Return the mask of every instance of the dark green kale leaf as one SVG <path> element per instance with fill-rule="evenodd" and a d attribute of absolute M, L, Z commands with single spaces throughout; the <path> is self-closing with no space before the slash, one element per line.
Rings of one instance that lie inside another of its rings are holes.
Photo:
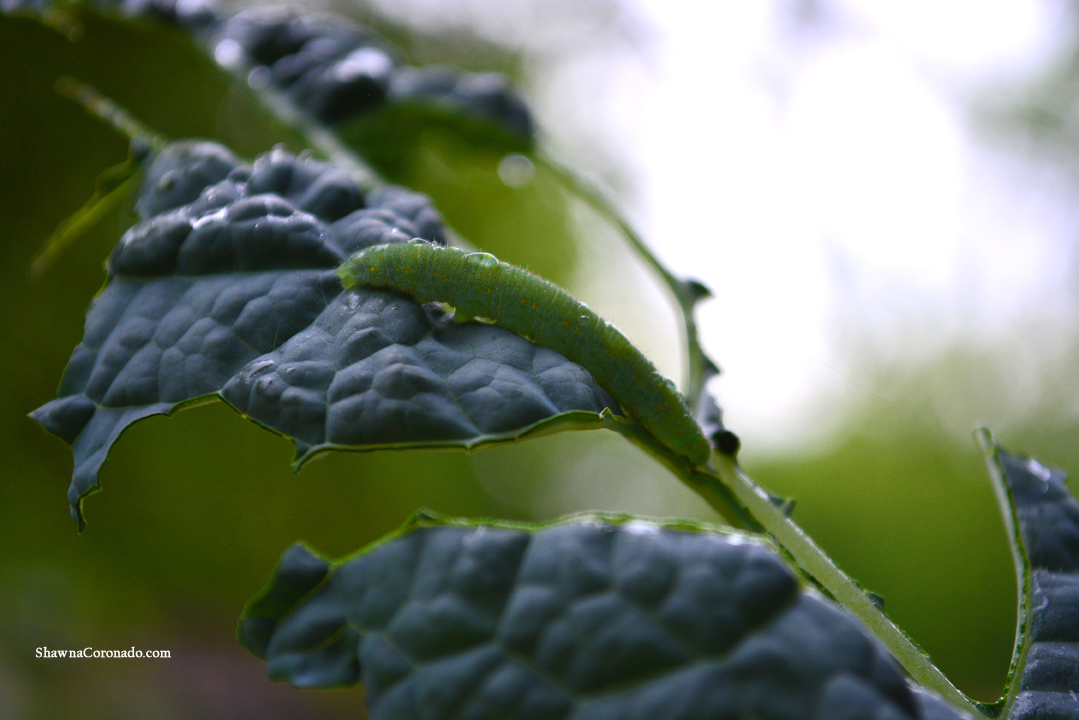
<path fill-rule="evenodd" d="M 575 409 L 596 413 L 616 405 L 586 371 L 557 354 L 498 327 L 479 323 L 458 324 L 437 305 L 423 306 L 394 293 L 364 289 L 344 291 L 334 270 L 351 253 L 371 245 L 420 238 L 445 244 L 443 222 L 425 196 L 391 185 L 365 192 L 344 173 L 323 162 L 275 149 L 246 166 L 219 144 L 194 141 L 169 145 L 150 165 L 135 208 L 144 219 L 124 234 L 108 259 L 109 280 L 88 311 L 84 339 L 75 349 L 55 400 L 31 413 L 45 428 L 71 444 L 76 461 L 68 501 L 82 527 L 81 499 L 98 487 L 98 474 L 113 443 L 128 425 L 148 415 L 169 413 L 192 403 L 221 398 L 249 418 L 296 441 L 297 465 L 318 451 L 334 447 L 369 448 L 390 445 L 471 445 L 519 435 L 541 421 Z"/>
<path fill-rule="evenodd" d="M 962 716 L 929 694 L 911 688 L 887 650 L 847 614 L 799 582 L 770 546 L 750 537 L 686 523 L 659 524 L 621 516 L 579 516 L 549 527 L 448 520 L 421 513 L 404 530 L 338 563 L 330 563 L 298 544 L 286 552 L 268 587 L 249 604 L 239 625 L 240 642 L 266 661 L 268 676 L 307 688 L 362 684 L 372 719 L 443 718 L 542 720 L 648 720 L 754 718 L 759 720 L 954 719 Z"/>

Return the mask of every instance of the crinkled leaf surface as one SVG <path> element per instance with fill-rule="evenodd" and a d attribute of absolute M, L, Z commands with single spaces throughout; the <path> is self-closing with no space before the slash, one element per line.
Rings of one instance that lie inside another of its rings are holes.
<path fill-rule="evenodd" d="M 421 718 L 492 720 L 735 718 L 783 719 L 828 718 L 957 718 L 961 716 L 928 694 L 913 691 L 886 650 L 849 616 L 814 592 L 804 589 L 770 546 L 751 538 L 686 523 L 655 524 L 622 516 L 582 516 L 548 526 L 472 524 L 421 514 L 396 535 L 339 563 L 330 563 L 298 544 L 286 552 L 268 587 L 248 605 L 238 631 L 242 644 L 267 661 L 268 676 L 304 687 L 328 687 L 363 682 L 370 716 L 378 720 Z"/>
<path fill-rule="evenodd" d="M 419 237 L 444 243 L 441 219 L 424 196 L 391 185 L 365 193 L 345 174 L 324 163 L 276 150 L 245 166 L 220 145 L 188 141 L 167 147 L 149 167 L 136 207 L 143 220 L 124 235 L 109 257 L 109 282 L 89 309 L 83 341 L 76 347 L 55 400 L 32 413 L 44 427 L 73 445 L 75 468 L 69 494 L 73 515 L 81 521 L 80 500 L 98 486 L 97 475 L 114 441 L 133 421 L 218 396 L 248 417 L 296 441 L 298 462 L 329 447 L 367 448 L 406 444 L 449 444 L 465 446 L 520 434 L 541 421 L 569 411 L 599 412 L 617 406 L 586 371 L 557 354 L 498 327 L 479 323 L 458 324 L 437 306 L 424 307 L 396 294 L 365 289 L 343 292 L 334 268 L 354 251 L 370 245 Z"/>
<path fill-rule="evenodd" d="M 1011 504 L 1020 596 L 1020 624 L 1011 689 L 1015 696 L 1006 698 L 1012 720 L 1074 720 L 1079 717 L 1079 502 L 1065 485 L 1066 477 L 1061 471 L 1047 468 L 1034 459 L 1013 455 L 998 447 L 991 447 L 991 459 L 1006 485 L 1006 502 Z"/>

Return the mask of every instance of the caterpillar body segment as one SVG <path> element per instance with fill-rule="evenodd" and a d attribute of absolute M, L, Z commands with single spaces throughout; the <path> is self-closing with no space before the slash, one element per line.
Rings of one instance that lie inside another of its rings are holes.
<path fill-rule="evenodd" d="M 557 352 L 586 369 L 620 406 L 663 444 L 697 466 L 705 465 L 712 450 L 681 395 L 645 356 L 639 352 L 619 330 L 557 286 L 521 268 L 497 260 L 493 255 L 437 246 L 423 241 L 372 246 L 356 253 L 337 270 L 346 288 L 361 286 L 393 290 L 413 296 L 419 303 L 444 302 L 454 307 L 459 318 L 483 318 Z"/>

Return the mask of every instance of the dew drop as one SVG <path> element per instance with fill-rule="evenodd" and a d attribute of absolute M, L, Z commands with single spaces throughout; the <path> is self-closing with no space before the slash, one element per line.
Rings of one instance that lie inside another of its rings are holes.
<path fill-rule="evenodd" d="M 1048 483 L 1052 476 L 1052 473 L 1035 459 L 1032 458 L 1027 460 L 1027 467 L 1030 472 L 1043 481 L 1048 488 Z"/>
<path fill-rule="evenodd" d="M 248 84 L 252 89 L 259 90 L 266 88 L 270 85 L 272 78 L 272 74 L 270 68 L 263 66 L 257 66 L 249 72 L 247 80 Z"/>
<path fill-rule="evenodd" d="M 332 71 L 333 77 L 340 82 L 345 83 L 354 82 L 365 76 L 377 78 L 387 75 L 393 68 L 393 63 L 387 55 L 376 48 L 366 47 L 354 51 L 335 65 Z"/>
<path fill-rule="evenodd" d="M 504 157 L 498 167 L 498 175 L 504 184 L 512 188 L 521 188 L 528 184 L 533 178 L 535 171 L 534 165 L 530 159 L 522 154 L 514 153 Z"/>
<path fill-rule="evenodd" d="M 263 378 L 277 369 L 276 363 L 272 360 L 268 359 L 263 359 L 255 362 L 242 370 L 239 375 L 239 379 L 243 382 L 249 382 L 258 378 Z"/>
<path fill-rule="evenodd" d="M 494 267 L 498 265 L 498 259 L 489 253 L 476 252 L 474 253 L 470 253 L 464 256 L 465 261 L 484 267 Z"/>
<path fill-rule="evenodd" d="M 217 44 L 214 49 L 214 58 L 217 63 L 223 67 L 231 69 L 238 67 L 242 64 L 245 54 L 243 49 L 237 41 L 230 39 L 225 39 Z"/>
<path fill-rule="evenodd" d="M 653 522 L 638 520 L 631 520 L 620 525 L 622 532 L 632 535 L 658 535 L 661 530 L 660 526 Z"/>

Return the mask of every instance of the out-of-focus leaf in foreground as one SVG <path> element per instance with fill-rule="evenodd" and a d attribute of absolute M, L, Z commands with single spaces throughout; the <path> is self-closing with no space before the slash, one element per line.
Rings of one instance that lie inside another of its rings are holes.
<path fill-rule="evenodd" d="M 363 289 L 343 291 L 334 269 L 363 246 L 420 238 L 445 243 L 441 218 L 424 196 L 391 185 L 364 192 L 348 175 L 322 162 L 277 150 L 245 166 L 221 145 L 187 141 L 168 146 L 149 167 L 135 208 L 144 220 L 124 234 L 108 259 L 109 282 L 88 311 L 85 333 L 64 374 L 57 399 L 34 411 L 33 418 L 73 446 L 75 465 L 69 496 L 73 514 L 82 526 L 81 499 L 98 487 L 98 473 L 113 443 L 131 422 L 219 396 L 250 419 L 296 441 L 298 464 L 318 451 L 334 447 L 370 448 L 406 444 L 467 446 L 518 436 L 544 420 L 572 411 L 600 412 L 617 406 L 584 369 L 499 327 L 477 323 L 458 324 L 437 306 L 422 306 L 392 293 Z"/>
<path fill-rule="evenodd" d="M 1018 577 L 1019 605 L 1017 641 L 1007 695 L 1000 706 L 1012 720 L 1074 720 L 1079 718 L 1079 502 L 1065 485 L 1066 477 L 1061 471 L 1047 468 L 1034 459 L 1010 454 L 992 442 L 986 432 L 980 436 L 987 452 L 1011 538 Z"/>
<path fill-rule="evenodd" d="M 81 3 L 70 0 L 2 0 L 0 13 L 35 16 L 74 39 L 82 33 L 80 16 L 94 15 L 157 20 L 191 33 L 216 62 L 252 88 L 282 95 L 292 116 L 298 110 L 309 122 L 328 128 L 351 123 L 374 111 L 389 108 L 388 121 L 394 125 L 411 126 L 429 124 L 446 127 L 479 146 L 521 151 L 531 148 L 535 129 L 531 113 L 506 76 L 496 72 L 472 73 L 445 66 L 416 67 L 402 64 L 402 53 L 372 30 L 335 14 L 305 12 L 301 7 L 257 7 L 231 13 L 202 0 L 87 0 Z M 280 103 L 271 101 L 272 110 L 284 109 Z"/>
<path fill-rule="evenodd" d="M 394 123 L 407 123 L 422 115 L 428 123 L 446 124 L 476 142 L 520 150 L 530 147 L 534 130 L 531 115 L 503 75 L 496 73 L 469 73 L 446 67 L 412 67 L 400 64 L 400 52 L 371 31 L 338 16 L 306 13 L 300 9 L 279 7 L 249 9 L 221 21 L 213 36 L 214 55 L 223 66 L 249 74 L 253 87 L 269 87 L 284 93 L 291 102 L 321 124 L 340 125 L 382 107 L 398 107 L 402 112 L 391 114 Z"/>
<path fill-rule="evenodd" d="M 248 606 L 238 628 L 241 643 L 267 661 L 268 676 L 309 688 L 363 683 L 371 718 L 575 719 L 757 718 L 761 719 L 962 718 L 929 694 L 912 689 L 885 648 L 845 613 L 800 583 L 770 546 L 751 537 L 686 522 L 657 523 L 623 516 L 581 515 L 546 527 L 444 519 L 422 512 L 398 533 L 338 563 L 330 563 L 298 544 L 286 552 L 269 585 Z"/>

